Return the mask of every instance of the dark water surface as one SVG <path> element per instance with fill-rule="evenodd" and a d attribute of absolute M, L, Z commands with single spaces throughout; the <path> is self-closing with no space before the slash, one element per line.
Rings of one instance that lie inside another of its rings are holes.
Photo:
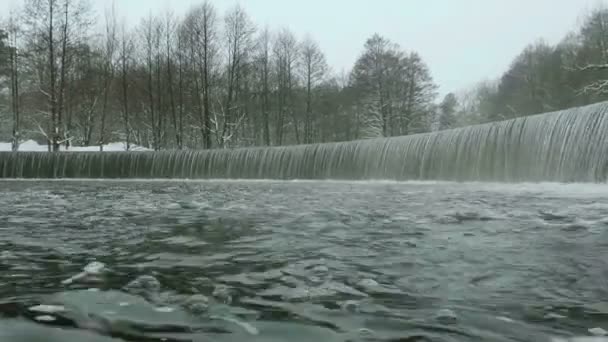
<path fill-rule="evenodd" d="M 585 336 L 608 326 L 608 185 L 443 183 L 214 181 L 199 182 L 155 181 L 0 181 L 0 341 L 437 341 L 549 341 L 552 337 Z"/>

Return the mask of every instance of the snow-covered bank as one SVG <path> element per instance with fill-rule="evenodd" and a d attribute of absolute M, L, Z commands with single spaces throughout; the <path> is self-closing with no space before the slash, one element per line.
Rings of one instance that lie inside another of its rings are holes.
<path fill-rule="evenodd" d="M 28 152 L 47 152 L 48 150 L 47 145 L 39 145 L 36 141 L 30 140 L 21 143 L 19 147 L 19 151 Z M 126 151 L 126 144 L 123 142 L 115 142 L 104 145 L 103 152 L 122 151 Z M 74 146 L 66 151 L 72 152 L 83 152 L 87 151 L 92 152 L 99 152 L 99 146 L 92 146 L 84 147 L 78 146 Z M 11 151 L 11 143 L 0 142 L 0 151 Z M 129 150 L 136 151 L 146 151 L 149 149 L 139 146 L 131 145 Z M 65 151 L 65 146 L 61 145 L 61 151 Z"/>

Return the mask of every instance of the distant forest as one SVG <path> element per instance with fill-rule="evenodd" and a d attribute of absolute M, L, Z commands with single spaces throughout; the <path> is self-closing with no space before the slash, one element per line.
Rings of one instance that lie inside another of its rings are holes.
<path fill-rule="evenodd" d="M 324 54 L 312 36 L 298 37 L 287 28 L 272 30 L 256 25 L 241 6 L 220 14 L 209 1 L 191 7 L 182 17 L 166 12 L 147 16 L 131 29 L 119 13 L 109 8 L 100 23 L 86 0 L 25 0 L 23 7 L 8 14 L 0 25 L 0 141 L 12 141 L 16 150 L 18 141 L 33 139 L 49 145 L 49 150 L 58 150 L 60 146 L 91 146 L 120 141 L 159 150 L 164 149 L 225 148 L 315 143 L 412 134 L 500 120 L 587 104 L 608 99 L 608 9 L 599 7 L 589 12 L 581 24 L 554 47 L 541 40 L 527 46 L 498 80 L 485 81 L 462 93 L 450 93 L 440 100 L 429 68 L 418 54 L 377 34 L 370 35 L 351 71 L 338 73 L 327 65 Z"/>

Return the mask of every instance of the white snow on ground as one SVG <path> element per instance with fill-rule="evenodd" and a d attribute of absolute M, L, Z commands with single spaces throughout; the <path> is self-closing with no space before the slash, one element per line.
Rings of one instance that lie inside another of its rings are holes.
<path fill-rule="evenodd" d="M 36 141 L 30 140 L 21 143 L 19 147 L 19 151 L 30 152 L 47 152 L 48 150 L 47 145 L 39 145 Z M 126 144 L 122 142 L 115 142 L 104 145 L 104 152 L 117 151 L 126 151 Z M 82 152 L 86 151 L 99 152 L 99 146 L 91 146 L 87 147 L 73 146 L 67 151 L 78 152 Z M 0 151 L 11 151 L 11 143 L 0 142 Z M 145 151 L 149 149 L 140 146 L 131 145 L 130 148 L 133 151 Z M 61 151 L 65 151 L 65 146 L 61 145 Z"/>

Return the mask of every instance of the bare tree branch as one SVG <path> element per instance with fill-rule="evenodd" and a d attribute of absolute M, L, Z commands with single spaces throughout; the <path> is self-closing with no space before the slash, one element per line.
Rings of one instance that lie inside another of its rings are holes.
<path fill-rule="evenodd" d="M 583 67 L 577 66 L 577 70 L 579 71 L 596 70 L 607 70 L 608 68 L 608 64 L 589 64 Z"/>
<path fill-rule="evenodd" d="M 591 94 L 608 94 L 608 80 L 600 80 L 595 82 L 594 82 L 584 87 L 576 93 L 578 94 L 576 95 Z"/>

